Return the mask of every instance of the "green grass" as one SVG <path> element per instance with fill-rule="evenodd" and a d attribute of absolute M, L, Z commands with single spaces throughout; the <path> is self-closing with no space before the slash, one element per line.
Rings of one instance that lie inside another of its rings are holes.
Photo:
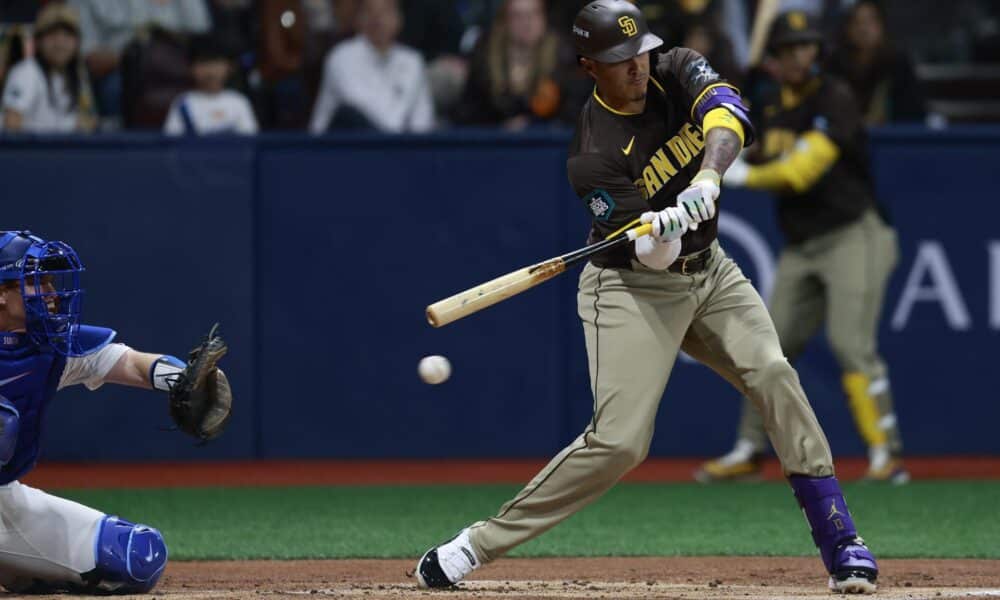
<path fill-rule="evenodd" d="M 470 522 L 494 514 L 499 505 L 520 488 L 507 485 L 387 486 L 272 488 L 191 488 L 144 490 L 74 490 L 58 494 L 105 511 L 155 526 L 163 531 L 175 559 L 414 557 Z M 779 483 L 715 486 L 691 484 L 624 484 L 559 527 L 517 549 L 511 556 L 688 555 L 811 555 L 815 553 L 803 517 L 797 509 L 789 487 Z M 1000 558 L 1000 482 L 917 482 L 901 487 L 857 484 L 844 486 L 848 501 L 863 536 L 880 557 L 947 557 Z"/>

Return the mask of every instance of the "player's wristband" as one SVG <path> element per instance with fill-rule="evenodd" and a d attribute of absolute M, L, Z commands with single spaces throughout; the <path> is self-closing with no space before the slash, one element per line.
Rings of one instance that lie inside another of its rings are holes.
<path fill-rule="evenodd" d="M 695 183 L 706 180 L 713 182 L 716 186 L 720 186 L 721 177 L 719 173 L 713 169 L 709 168 L 700 170 L 692 179 L 690 183 Z"/>
<path fill-rule="evenodd" d="M 165 391 L 169 391 L 178 374 L 186 368 L 186 364 L 177 357 L 169 355 L 163 355 L 156 359 L 152 364 L 150 370 L 150 382 L 154 389 Z"/>

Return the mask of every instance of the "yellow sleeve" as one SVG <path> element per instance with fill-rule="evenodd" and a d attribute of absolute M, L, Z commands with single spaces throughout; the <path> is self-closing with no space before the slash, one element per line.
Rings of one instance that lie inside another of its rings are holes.
<path fill-rule="evenodd" d="M 801 135 L 793 151 L 779 159 L 760 165 L 750 166 L 746 184 L 748 188 L 775 191 L 791 190 L 797 193 L 805 192 L 815 185 L 824 174 L 832 167 L 839 157 L 839 148 L 826 134 L 817 130 L 811 130 Z"/>
<path fill-rule="evenodd" d="M 705 116 L 703 120 L 702 127 L 703 132 L 707 137 L 709 130 L 718 127 L 723 127 L 734 131 L 739 137 L 742 146 L 745 142 L 745 132 L 742 123 L 727 109 L 723 107 L 718 107 L 709 111 Z"/>

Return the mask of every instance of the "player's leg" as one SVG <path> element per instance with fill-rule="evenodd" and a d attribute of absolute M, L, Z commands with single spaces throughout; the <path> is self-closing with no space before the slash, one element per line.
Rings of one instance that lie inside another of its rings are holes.
<path fill-rule="evenodd" d="M 874 592 L 878 572 L 875 559 L 859 537 L 833 471 L 832 459 L 827 441 L 804 394 L 796 374 L 782 353 L 776 332 L 763 302 L 748 280 L 731 260 L 721 256 L 721 263 L 713 272 L 713 283 L 697 312 L 688 333 L 712 368 L 726 374 L 763 414 L 765 427 L 799 503 L 810 525 L 814 539 L 830 577 L 830 588 L 840 591 Z"/>
<path fill-rule="evenodd" d="M 818 330 L 825 316 L 825 295 L 822 283 L 816 276 L 808 259 L 798 247 L 785 250 L 779 258 L 775 283 L 770 302 L 770 312 L 785 356 L 792 362 L 800 354 L 808 341 Z M 727 454 L 703 464 L 694 474 L 696 480 L 705 483 L 753 478 L 759 474 L 763 454 L 767 448 L 767 436 L 762 415 L 745 396 L 742 401 L 737 440 L 732 450 Z"/>
<path fill-rule="evenodd" d="M 877 340 L 878 324 L 887 284 L 897 259 L 898 247 L 895 232 L 884 224 L 875 212 L 871 211 L 855 223 L 830 235 L 829 249 L 818 258 L 817 265 L 822 273 L 830 295 L 827 338 L 843 372 L 843 387 L 858 430 L 869 449 L 869 478 L 903 483 L 909 479 L 901 460 L 902 444 L 894 412 L 887 367 L 878 350 Z"/>
<path fill-rule="evenodd" d="M 131 593 L 144 593 L 154 587 L 166 563 L 166 549 L 158 531 L 141 525 L 135 525 L 74 502 L 53 496 L 15 481 L 0 488 L 0 512 L 5 526 L 0 531 L 0 585 L 17 592 L 56 590 Z"/>
<path fill-rule="evenodd" d="M 437 587 L 451 585 L 481 563 L 492 561 L 516 546 L 539 535 L 597 499 L 646 456 L 653 431 L 656 410 L 696 303 L 689 293 L 690 279 L 657 273 L 602 269 L 588 265 L 581 274 L 578 307 L 584 328 L 593 394 L 594 416 L 584 432 L 554 458 L 538 475 L 494 516 L 465 529 L 456 538 L 427 552 L 418 564 L 417 575 L 422 586 Z"/>

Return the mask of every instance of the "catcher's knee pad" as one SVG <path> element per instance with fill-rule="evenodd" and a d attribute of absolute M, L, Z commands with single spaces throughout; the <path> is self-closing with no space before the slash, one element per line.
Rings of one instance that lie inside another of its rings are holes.
<path fill-rule="evenodd" d="M 135 524 L 115 516 L 107 515 L 101 524 L 97 542 L 97 565 L 94 575 L 99 581 L 99 587 L 120 592 L 142 593 L 147 592 L 155 586 L 167 562 L 167 549 L 163 538 L 158 530 L 141 524 Z"/>
<path fill-rule="evenodd" d="M 15 407 L 4 397 L 0 395 L 0 466 L 9 462 L 13 456 L 16 448 L 19 431 L 19 413 Z"/>

